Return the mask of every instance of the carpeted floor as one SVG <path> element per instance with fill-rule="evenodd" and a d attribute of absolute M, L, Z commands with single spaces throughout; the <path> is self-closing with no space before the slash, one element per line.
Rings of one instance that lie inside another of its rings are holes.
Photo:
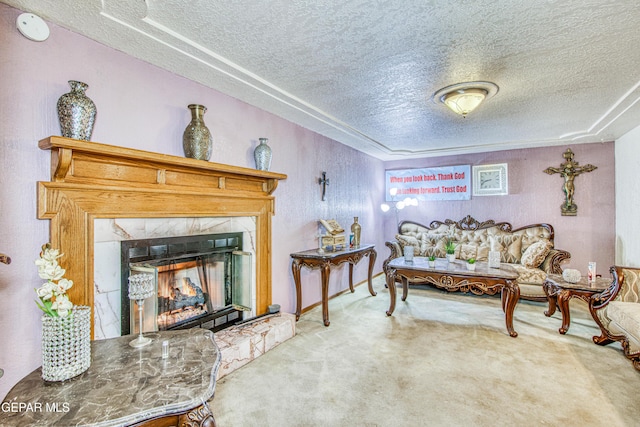
<path fill-rule="evenodd" d="M 590 338 L 599 332 L 583 301 L 571 300 L 572 324 L 566 336 L 557 333 L 561 323 L 559 312 L 550 318 L 544 316 L 545 304 L 521 301 L 515 309 L 514 326 L 519 336 L 513 339 L 507 333 L 499 298 L 446 292 L 430 287 L 410 288 L 407 302 L 398 301 L 393 316 L 388 317 L 389 295 L 381 275 L 373 283 L 378 295 L 372 298 L 365 284 L 330 301 L 330 327 L 323 327 L 321 306 L 303 314 L 298 322 L 296 336 L 218 382 L 215 395 L 209 403 L 219 427 L 272 426 L 471 426 L 640 426 L 640 374 L 623 355 L 619 344 L 597 347 Z"/>

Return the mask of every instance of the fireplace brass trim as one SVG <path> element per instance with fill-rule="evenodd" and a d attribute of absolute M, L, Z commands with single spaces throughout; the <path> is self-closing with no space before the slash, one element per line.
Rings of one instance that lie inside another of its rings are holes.
<path fill-rule="evenodd" d="M 39 148 L 51 151 L 51 182 L 38 182 L 38 219 L 50 219 L 50 243 L 65 253 L 67 276 L 75 285 L 69 291 L 70 299 L 77 304 L 94 306 L 93 237 L 93 221 L 97 218 L 234 217 L 256 217 L 256 260 L 257 314 L 266 313 L 271 302 L 271 218 L 275 211 L 275 198 L 273 194 L 279 181 L 288 178 L 283 174 L 161 154 L 56 136 L 39 141 Z"/>

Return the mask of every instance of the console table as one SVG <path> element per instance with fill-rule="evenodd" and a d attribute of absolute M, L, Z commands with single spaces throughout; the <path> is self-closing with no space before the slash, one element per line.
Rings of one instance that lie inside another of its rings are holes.
<path fill-rule="evenodd" d="M 403 256 L 392 260 L 387 264 L 386 280 L 390 296 L 390 309 L 386 312 L 389 316 L 394 312 L 396 301 L 396 277 L 401 278 L 403 288 L 402 301 L 406 300 L 408 293 L 408 283 L 429 284 L 450 291 L 470 292 L 477 295 L 487 294 L 493 295 L 500 291 L 501 295 L 502 308 L 505 314 L 507 332 L 512 337 L 517 337 L 517 333 L 513 327 L 513 313 L 520 296 L 520 290 L 516 280 L 519 274 L 510 266 L 502 263 L 500 269 L 488 268 L 487 262 L 476 262 L 476 268 L 472 271 L 467 269 L 465 261 L 458 260 L 450 262 L 445 259 L 437 259 L 434 267 L 430 267 L 426 257 L 414 257 L 413 262 L 406 262 Z"/>
<path fill-rule="evenodd" d="M 220 354 L 211 331 L 200 328 L 144 334 L 154 340 L 147 347 L 135 348 L 128 345 L 134 337 L 130 335 L 111 339 L 93 341 L 91 345 L 92 359 L 90 368 L 81 375 L 63 382 L 46 382 L 41 377 L 41 368 L 36 369 L 13 387 L 3 402 L 2 426 L 49 425 L 69 426 L 74 425 L 105 426 L 149 426 L 184 425 L 208 427 L 215 426 L 214 418 L 205 402 L 214 395 L 216 374 L 220 361 Z M 169 358 L 162 359 L 162 341 L 169 341 Z"/>
<path fill-rule="evenodd" d="M 332 266 L 336 266 L 345 262 L 349 262 L 349 288 L 352 293 L 355 291 L 353 285 L 353 266 L 365 257 L 369 257 L 368 280 L 369 293 L 373 296 L 377 295 L 372 286 L 372 274 L 377 254 L 372 243 L 352 248 L 348 248 L 333 252 L 320 252 L 316 249 L 303 251 L 290 254 L 292 260 L 292 268 L 296 289 L 296 321 L 301 315 L 302 296 L 300 272 L 303 266 L 312 269 L 321 269 L 323 319 L 325 327 L 330 325 L 328 309 L 328 293 L 330 270 Z"/>

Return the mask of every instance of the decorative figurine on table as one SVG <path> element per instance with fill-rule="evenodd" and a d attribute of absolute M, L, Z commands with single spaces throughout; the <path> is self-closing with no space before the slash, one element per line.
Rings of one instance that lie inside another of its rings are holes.
<path fill-rule="evenodd" d="M 320 219 L 320 223 L 324 226 L 328 233 L 322 236 L 321 237 L 321 249 L 326 250 L 331 250 L 336 251 L 345 247 L 346 243 L 346 239 L 344 234 L 341 234 L 345 231 L 335 219 L 326 220 Z"/>

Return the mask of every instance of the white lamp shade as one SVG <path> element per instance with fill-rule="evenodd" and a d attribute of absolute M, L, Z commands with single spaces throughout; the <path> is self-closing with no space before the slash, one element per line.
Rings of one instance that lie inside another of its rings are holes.
<path fill-rule="evenodd" d="M 474 88 L 462 89 L 444 95 L 442 102 L 453 111 L 458 114 L 465 116 L 477 108 L 484 100 L 487 94 L 486 90 Z"/>
<path fill-rule="evenodd" d="M 451 85 L 443 88 L 434 93 L 432 100 L 437 103 L 443 103 L 451 110 L 457 114 L 465 116 L 475 110 L 481 103 L 497 94 L 499 90 L 498 86 L 494 83 L 483 81 L 474 81 Z"/>

